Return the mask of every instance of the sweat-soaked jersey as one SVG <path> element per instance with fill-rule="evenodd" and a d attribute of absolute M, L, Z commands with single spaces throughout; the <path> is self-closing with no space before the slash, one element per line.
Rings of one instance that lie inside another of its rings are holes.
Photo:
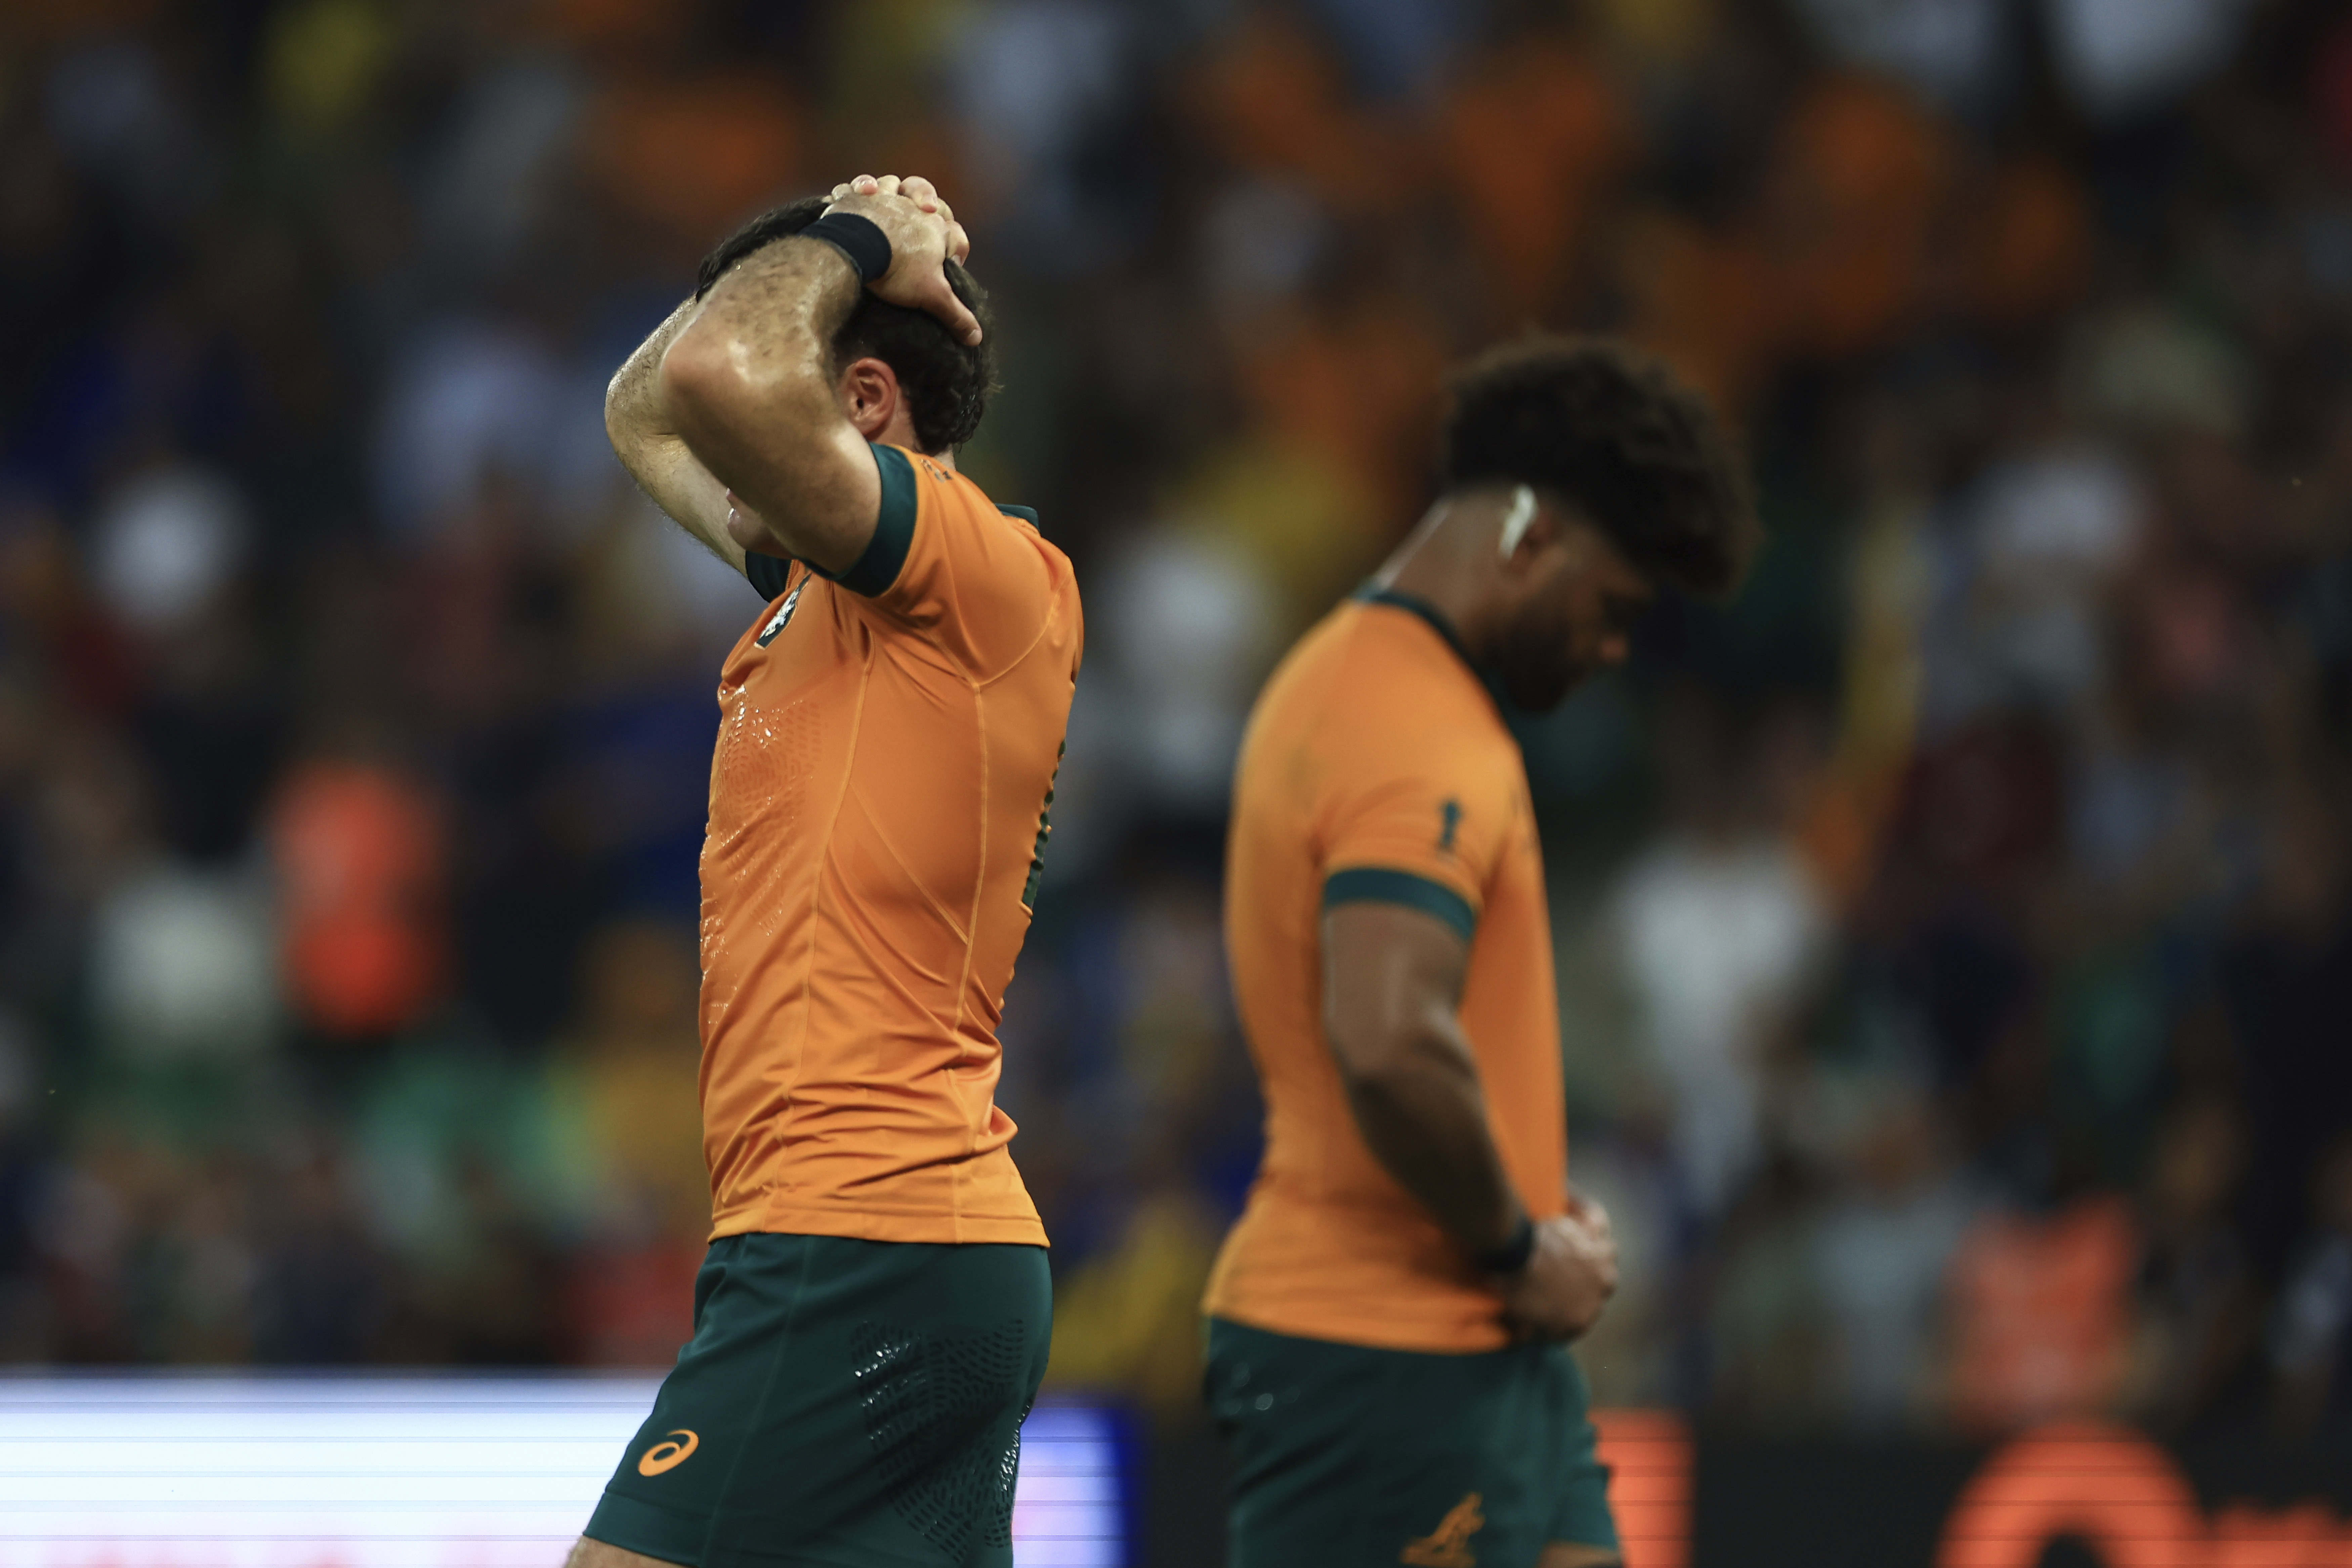
<path fill-rule="evenodd" d="M 1001 1004 L 1029 924 L 1083 633 L 1071 564 L 1025 515 L 994 506 L 971 480 L 921 455 L 875 446 L 883 497 L 876 533 L 856 564 L 836 577 L 761 555 L 747 558 L 746 575 L 771 601 L 726 659 L 701 865 L 701 1100 L 717 1237 L 758 1230 L 899 1242 L 1044 1244 L 1045 1235 L 1008 1151 L 1015 1125 L 996 1105 Z"/>

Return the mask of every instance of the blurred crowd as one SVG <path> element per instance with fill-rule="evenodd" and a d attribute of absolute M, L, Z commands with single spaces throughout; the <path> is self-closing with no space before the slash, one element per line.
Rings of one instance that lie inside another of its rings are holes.
<path fill-rule="evenodd" d="M 648 510 L 604 445 L 603 382 L 687 289 L 698 253 L 751 211 L 861 172 L 931 174 L 957 204 L 998 307 L 1005 387 L 964 464 L 998 499 L 1034 505 L 1080 567 L 1091 632 L 1036 922 L 1008 1003 L 1003 1101 L 1056 1248 L 1056 1381 L 1179 1410 L 1194 1397 L 1199 1283 L 1255 1163 L 1257 1106 L 1226 994 L 1217 915 L 1224 787 L 1246 704 L 1281 647 L 1376 563 L 1424 505 L 1439 374 L 1451 358 L 1530 326 L 1622 331 L 1670 358 L 1744 430 L 1772 538 L 1736 603 L 1658 608 L 1630 666 L 1521 729 L 1551 871 L 1577 1179 L 1616 1214 L 1628 1283 L 1583 1354 L 1599 1396 L 1755 1424 L 1984 1432 L 2068 1412 L 2308 1430 L 2352 1419 L 2352 16 L 2320 0 L 14 0 L 0 26 L 0 1358 L 19 1363 L 661 1363 L 682 1338 L 707 1208 L 696 1126 L 693 927 L 717 659 L 760 609 L 751 591 Z"/>

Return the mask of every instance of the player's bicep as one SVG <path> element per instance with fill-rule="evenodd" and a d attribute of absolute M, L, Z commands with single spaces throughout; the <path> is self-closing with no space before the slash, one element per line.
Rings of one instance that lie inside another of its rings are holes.
<path fill-rule="evenodd" d="M 847 584 L 875 568 L 869 554 L 890 509 L 880 466 L 882 449 L 871 446 L 845 420 L 818 435 L 795 455 L 790 471 L 761 472 L 758 489 L 736 491 L 758 510 L 782 548 L 824 575 Z"/>
<path fill-rule="evenodd" d="M 844 415 L 828 378 L 796 359 L 779 362 L 747 349 L 740 321 L 742 305 L 723 280 L 701 313 L 679 333 L 662 357 L 658 383 L 670 417 L 704 468 L 758 515 L 782 552 L 833 574 L 844 574 L 856 562 L 874 532 L 881 489 L 871 449 Z"/>
<path fill-rule="evenodd" d="M 1338 872 L 1326 882 L 1321 917 L 1324 1035 L 1343 1072 L 1352 1078 L 1376 1078 L 1418 1051 L 1452 1048 L 1455 1032 L 1451 1026 L 1468 963 L 1471 917 L 1464 901 L 1449 889 L 1399 871 Z"/>
<path fill-rule="evenodd" d="M 848 491 L 855 499 L 843 504 L 854 510 L 862 509 L 863 529 L 840 529 L 829 552 L 802 555 L 814 571 L 866 599 L 887 603 L 901 595 L 918 521 L 919 494 L 912 467 L 905 454 L 888 446 L 866 444 L 861 440 L 852 464 L 862 470 L 866 483 Z"/>

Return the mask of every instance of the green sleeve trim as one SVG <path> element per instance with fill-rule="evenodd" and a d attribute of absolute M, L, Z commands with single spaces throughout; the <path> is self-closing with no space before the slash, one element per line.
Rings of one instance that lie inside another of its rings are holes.
<path fill-rule="evenodd" d="M 790 562 L 780 558 L 757 552 L 746 552 L 744 561 L 744 573 L 749 582 L 764 600 L 772 600 L 786 590 L 789 582 Z"/>
<path fill-rule="evenodd" d="M 916 479 L 912 465 L 902 452 L 885 445 L 870 444 L 881 485 L 881 500 L 874 533 L 856 562 L 837 576 L 811 563 L 812 570 L 869 599 L 886 592 L 896 583 L 910 548 L 918 507 Z"/>
<path fill-rule="evenodd" d="M 1367 901 L 1399 904 L 1429 914 L 1451 927 L 1466 942 L 1474 936 L 1477 915 L 1470 903 L 1450 887 L 1413 873 L 1387 868 L 1360 868 L 1334 872 L 1324 882 L 1322 905 L 1327 910 L 1339 903 Z"/>

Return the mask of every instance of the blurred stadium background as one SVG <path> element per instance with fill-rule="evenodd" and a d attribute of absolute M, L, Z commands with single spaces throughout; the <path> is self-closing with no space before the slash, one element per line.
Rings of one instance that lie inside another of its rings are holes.
<path fill-rule="evenodd" d="M 0 1357 L 20 1368 L 649 1368 L 676 1349 L 707 1209 L 696 1131 L 693 919 L 717 660 L 758 606 L 638 498 L 604 444 L 601 388 L 715 237 L 760 205 L 862 172 L 931 174 L 966 217 L 1000 313 L 1006 389 L 966 462 L 994 495 L 1035 505 L 1083 574 L 1092 629 L 1038 919 L 1009 1003 L 1004 1101 L 1056 1248 L 1055 1393 L 1133 1412 L 1138 1562 L 1212 1562 L 1215 1457 L 1196 1409 L 1196 1290 L 1254 1162 L 1256 1107 L 1225 994 L 1216 917 L 1223 789 L 1242 714 L 1275 655 L 1381 556 L 1421 508 L 1440 367 L 1528 323 L 1625 331 L 1709 389 L 1748 432 L 1772 542 L 1736 605 L 1659 611 L 1634 661 L 1524 735 L 1552 874 L 1577 1173 L 1617 1215 L 1628 1284 L 1582 1356 L 1602 1405 L 1678 1414 L 1698 1433 L 1696 1563 L 1830 1562 L 1865 1513 L 1921 1539 L 1850 1560 L 1916 1563 L 1986 1445 L 2053 1419 L 2126 1421 L 2184 1457 L 2204 1507 L 2300 1505 L 2305 1563 L 2352 1562 L 2352 14 L 2321 0 L 11 0 L 0 12 Z"/>

